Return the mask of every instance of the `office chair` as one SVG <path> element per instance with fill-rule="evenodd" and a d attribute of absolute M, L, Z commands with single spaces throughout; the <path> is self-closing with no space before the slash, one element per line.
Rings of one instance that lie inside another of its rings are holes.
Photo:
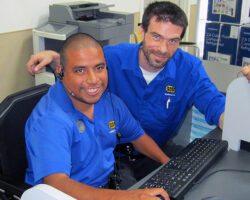
<path fill-rule="evenodd" d="M 43 95 L 46 94 L 50 86 L 47 84 L 43 84 L 38 86 L 37 86 L 14 93 L 5 98 L 0 105 L 0 199 L 5 200 L 20 199 L 23 192 L 31 186 L 24 182 L 25 175 L 25 171 L 28 165 L 27 164 L 25 146 L 25 138 L 24 133 L 25 125 L 26 121 L 34 107 Z"/>

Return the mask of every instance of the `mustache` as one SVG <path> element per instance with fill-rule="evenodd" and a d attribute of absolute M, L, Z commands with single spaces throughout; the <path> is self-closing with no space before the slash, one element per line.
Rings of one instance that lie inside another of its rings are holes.
<path fill-rule="evenodd" d="M 160 51 L 154 50 L 150 50 L 150 52 L 157 55 L 162 57 L 167 58 L 169 57 L 167 53 L 163 53 Z"/>
<path fill-rule="evenodd" d="M 78 90 L 81 91 L 81 90 L 85 90 L 86 88 L 82 86 L 80 86 Z M 105 87 L 105 83 L 102 82 L 100 85 L 99 83 L 100 87 Z M 93 84 L 95 86 L 99 84 Z"/>

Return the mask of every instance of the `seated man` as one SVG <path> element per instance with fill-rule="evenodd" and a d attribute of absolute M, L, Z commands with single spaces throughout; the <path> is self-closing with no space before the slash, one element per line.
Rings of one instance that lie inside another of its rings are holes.
<path fill-rule="evenodd" d="M 180 42 L 184 36 L 188 24 L 186 14 L 176 5 L 168 1 L 156 2 L 148 5 L 144 12 L 140 29 L 140 36 L 143 41 L 139 44 L 119 44 L 112 46 L 104 46 L 104 52 L 107 64 L 109 68 L 109 90 L 121 98 L 135 118 L 149 135 L 163 150 L 170 157 L 176 154 L 180 148 L 171 139 L 176 135 L 181 124 L 188 110 L 194 105 L 205 115 L 206 121 L 210 124 L 215 124 L 222 129 L 224 117 L 225 97 L 218 90 L 206 73 L 201 60 L 186 52 L 179 48 Z M 27 65 L 28 71 L 32 74 L 40 72 L 43 67 L 51 62 L 59 63 L 60 59 L 60 55 L 52 51 L 46 51 L 33 55 Z M 129 158 L 125 157 L 125 164 L 131 165 L 131 168 L 138 180 L 146 175 L 151 171 L 155 169 L 156 163 L 134 151 L 136 157 L 131 163 Z M 245 76 L 250 80 L 250 66 L 242 69 Z"/>
<path fill-rule="evenodd" d="M 68 38 L 63 45 L 60 54 L 61 64 L 57 65 L 57 71 L 61 76 L 61 80 L 56 82 L 49 90 L 47 94 L 42 98 L 33 111 L 27 122 L 25 131 L 28 162 L 29 166 L 26 173 L 26 182 L 32 185 L 43 183 L 48 184 L 62 191 L 79 200 L 84 199 L 125 199 L 160 199 L 155 195 L 160 195 L 166 199 L 169 199 L 168 194 L 161 188 L 137 190 L 128 191 L 104 189 L 109 187 L 108 182 L 108 177 L 114 170 L 114 165 L 115 161 L 113 153 L 114 148 L 119 142 L 120 135 L 126 142 L 132 142 L 137 150 L 162 164 L 168 161 L 168 157 L 163 153 L 157 145 L 143 130 L 140 125 L 132 116 L 123 102 L 116 96 L 107 91 L 108 79 L 106 64 L 103 51 L 99 43 L 89 35 L 79 33 Z"/>

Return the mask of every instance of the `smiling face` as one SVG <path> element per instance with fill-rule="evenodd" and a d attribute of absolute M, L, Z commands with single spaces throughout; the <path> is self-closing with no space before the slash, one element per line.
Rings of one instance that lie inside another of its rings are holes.
<path fill-rule="evenodd" d="M 146 33 L 142 27 L 140 29 L 140 35 L 143 40 L 143 44 L 140 50 L 139 55 L 139 62 L 141 67 L 148 71 L 155 72 L 161 70 L 166 64 L 173 56 L 177 49 L 181 39 L 181 35 L 184 29 L 180 26 L 175 25 L 170 22 L 160 21 L 156 21 L 156 17 L 152 17 L 147 30 Z"/>
<path fill-rule="evenodd" d="M 65 53 L 66 63 L 63 80 L 63 84 L 65 87 L 67 92 L 73 103 L 77 108 L 81 108 L 90 106 L 96 103 L 101 97 L 103 93 L 107 87 L 108 81 L 108 76 L 107 71 L 106 64 L 102 48 L 98 46 L 99 47 L 90 47 L 77 49 L 75 48 L 68 48 Z"/>

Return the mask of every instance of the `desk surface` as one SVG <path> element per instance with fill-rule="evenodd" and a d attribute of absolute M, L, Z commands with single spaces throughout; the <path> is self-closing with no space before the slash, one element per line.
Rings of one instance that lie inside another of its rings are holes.
<path fill-rule="evenodd" d="M 183 200 L 201 200 L 207 198 L 205 197 L 214 196 L 221 197 L 222 200 L 250 200 L 250 172 L 221 171 L 212 175 L 205 179 L 199 184 L 193 186 L 185 196 Z M 203 178 L 208 174 L 217 170 L 227 169 L 246 170 L 250 171 L 250 153 L 245 151 L 241 151 L 237 152 L 232 150 L 230 150 L 224 154 L 202 177 Z M 154 171 L 137 183 L 128 189 L 134 189 L 138 188 L 147 180 L 161 168 L 161 167 Z"/>
<path fill-rule="evenodd" d="M 225 171 L 221 171 L 214 174 L 203 180 L 200 184 L 193 186 L 189 192 L 185 196 L 184 200 L 199 200 L 206 197 L 211 196 L 216 196 L 226 200 L 250 200 L 250 172 L 245 172 Z M 241 151 L 237 152 L 232 150 L 230 150 L 217 162 L 211 167 L 203 177 L 204 177 L 208 174 L 217 170 L 225 169 L 229 169 L 246 170 L 250 171 L 250 153 L 245 151 Z"/>

